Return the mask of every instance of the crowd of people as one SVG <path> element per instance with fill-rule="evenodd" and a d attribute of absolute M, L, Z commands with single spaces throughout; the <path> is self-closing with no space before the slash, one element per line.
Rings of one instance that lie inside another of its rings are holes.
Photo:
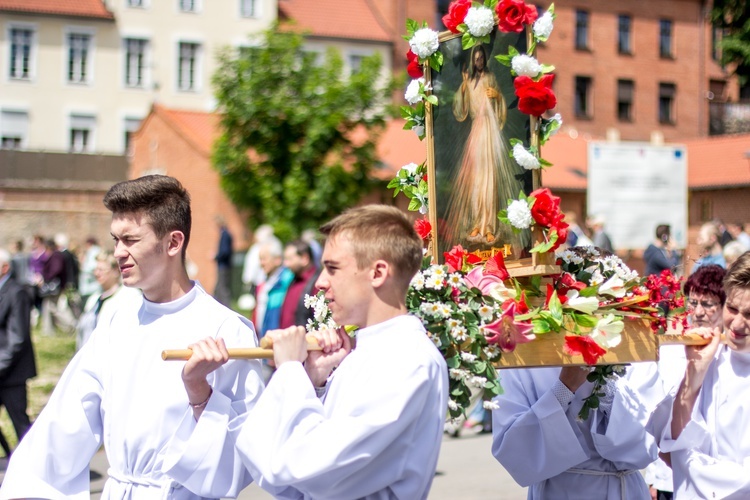
<path fill-rule="evenodd" d="M 320 228 L 326 245 L 316 249 L 314 237 L 282 244 L 268 228 L 259 228 L 243 273 L 257 297 L 254 323 L 224 306 L 188 276 L 185 258 L 191 235 L 190 195 L 171 177 L 155 175 L 115 184 L 103 200 L 112 217 L 113 252 L 104 252 L 91 240 L 81 254 L 78 279 L 60 278 L 58 299 L 76 285 L 80 300 L 80 349 L 67 367 L 44 410 L 32 425 L 25 417 L 25 381 L 34 374 L 33 354 L 27 371 L 0 355 L 0 402 L 7 407 L 21 441 L 10 460 L 0 492 L 0 498 L 89 498 L 89 460 L 104 445 L 110 467 L 102 498 L 199 499 L 233 497 L 253 480 L 277 498 L 426 498 L 434 476 L 448 404 L 448 367 L 418 318 L 407 314 L 406 292 L 422 261 L 422 242 L 407 218 L 395 207 L 369 206 L 351 209 Z M 750 388 L 750 252 L 745 251 L 728 268 L 707 259 L 689 275 L 684 288 L 691 331 L 707 339 L 704 346 L 663 346 L 659 363 L 637 363 L 602 386 L 598 406 L 582 419 L 578 412 L 593 389 L 589 368 L 576 366 L 512 369 L 502 371 L 503 390 L 491 412 L 492 454 L 533 499 L 750 498 L 750 440 L 747 404 Z M 0 250 L 0 333 L 29 358 L 31 308 L 46 280 L 34 280 L 32 257 Z M 311 313 L 304 305 L 304 296 L 322 291 L 337 325 L 357 325 L 355 334 L 323 327 L 308 333 L 304 327 Z M 263 335 L 272 341 L 275 372 L 268 380 L 259 361 L 229 359 L 229 348 L 255 346 Z M 60 239 L 49 252 L 44 266 L 65 269 L 67 244 Z M 188 347 L 191 353 L 186 362 L 164 362 L 158 355 L 162 350 Z M 656 231 L 661 256 L 671 258 L 668 227 Z M 706 230 L 705 258 L 713 255 L 716 242 Z M 82 280 L 83 268 L 90 269 L 98 288 Z M 602 242 L 603 220 L 589 237 Z M 320 348 L 308 351 L 309 336 Z"/>

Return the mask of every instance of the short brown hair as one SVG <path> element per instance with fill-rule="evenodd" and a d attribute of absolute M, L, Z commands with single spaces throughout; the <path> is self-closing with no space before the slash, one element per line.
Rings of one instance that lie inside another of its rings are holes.
<path fill-rule="evenodd" d="M 143 213 L 159 239 L 169 232 L 177 230 L 182 232 L 185 238 L 182 254 L 184 260 L 190 236 L 191 224 L 190 195 L 177 179 L 163 175 L 147 175 L 139 178 L 118 183 L 111 187 L 104 197 L 103 201 L 106 208 L 114 214 L 123 213 Z"/>
<path fill-rule="evenodd" d="M 735 288 L 750 288 L 750 251 L 746 251 L 741 255 L 738 258 L 729 269 L 724 279 L 723 283 L 725 292 L 728 294 Z"/>
<path fill-rule="evenodd" d="M 384 260 L 394 267 L 394 277 L 402 286 L 405 293 L 411 280 L 420 268 L 422 259 L 422 241 L 403 212 L 394 207 L 382 205 L 368 205 L 348 210 L 320 228 L 320 232 L 330 238 L 345 235 L 351 243 L 358 268 L 362 269 L 378 259 Z"/>

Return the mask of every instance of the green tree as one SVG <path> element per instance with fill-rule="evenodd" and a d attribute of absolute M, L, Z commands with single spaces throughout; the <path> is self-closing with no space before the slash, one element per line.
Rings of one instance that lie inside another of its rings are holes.
<path fill-rule="evenodd" d="M 714 0 L 711 12 L 711 21 L 714 26 L 724 30 L 724 35 L 719 43 L 722 53 L 721 62 L 726 65 L 733 64 L 743 86 L 747 84 L 750 77 L 750 3 L 746 0 Z"/>
<path fill-rule="evenodd" d="M 221 119 L 221 135 L 214 145 L 213 164 L 220 174 L 222 188 L 237 206 L 249 211 L 251 225 L 270 223 L 282 239 L 295 238 L 303 229 L 316 227 L 355 203 L 374 184 L 368 175 L 375 164 L 375 143 L 389 113 L 390 82 L 379 85 L 381 62 L 378 54 L 361 59 L 359 70 L 346 77 L 342 58 L 336 50 L 329 50 L 324 57 L 304 49 L 302 34 L 279 30 L 275 25 L 262 35 L 257 46 L 239 51 L 226 49 L 219 56 L 219 67 L 213 78 Z"/>

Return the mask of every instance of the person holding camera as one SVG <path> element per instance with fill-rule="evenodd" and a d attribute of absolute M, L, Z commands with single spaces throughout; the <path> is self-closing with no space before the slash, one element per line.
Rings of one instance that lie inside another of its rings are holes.
<path fill-rule="evenodd" d="M 674 240 L 672 240 L 670 226 L 666 224 L 659 224 L 656 229 L 656 240 L 648 246 L 644 253 L 643 258 L 646 265 L 644 275 L 660 274 L 664 270 L 670 270 L 674 271 L 677 266 L 680 265 L 681 255 L 675 244 Z"/>

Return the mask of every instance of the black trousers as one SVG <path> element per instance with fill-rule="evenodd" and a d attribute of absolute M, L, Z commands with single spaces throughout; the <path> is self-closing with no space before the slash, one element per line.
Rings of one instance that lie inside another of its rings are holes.
<path fill-rule="evenodd" d="M 31 424 L 27 412 L 27 388 L 25 383 L 22 384 L 4 387 L 0 387 L 0 405 L 5 406 L 15 430 L 19 442 L 28 430 Z"/>

